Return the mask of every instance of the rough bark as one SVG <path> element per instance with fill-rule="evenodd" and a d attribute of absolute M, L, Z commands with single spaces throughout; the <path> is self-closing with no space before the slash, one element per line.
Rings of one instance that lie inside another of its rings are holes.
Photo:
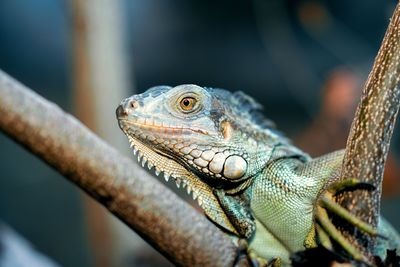
<path fill-rule="evenodd" d="M 369 76 L 364 86 L 362 97 L 357 109 L 351 128 L 346 147 L 346 151 L 341 175 L 341 179 L 350 178 L 357 178 L 365 182 L 373 184 L 377 189 L 373 191 L 366 191 L 360 190 L 344 193 L 338 196 L 336 200 L 339 204 L 348 209 L 351 213 L 374 226 L 377 226 L 380 210 L 380 205 L 382 182 L 385 161 L 387 157 L 392 134 L 400 104 L 400 91 L 399 87 L 400 73 L 400 5 L 398 4 L 395 10 Z M 370 252 L 374 244 L 374 238 L 351 227 L 343 227 L 342 231 L 353 244 L 362 249 L 367 256 L 372 259 Z"/>

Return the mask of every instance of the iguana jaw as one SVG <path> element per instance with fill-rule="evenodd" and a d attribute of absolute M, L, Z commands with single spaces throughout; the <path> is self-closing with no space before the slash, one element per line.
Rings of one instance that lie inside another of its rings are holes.
<path fill-rule="evenodd" d="M 207 216 L 208 217 L 217 224 L 226 230 L 237 235 L 237 232 L 225 214 L 221 207 L 210 186 L 204 182 L 192 172 L 189 171 L 175 160 L 171 158 L 172 156 L 153 147 L 140 140 L 135 132 L 120 120 L 120 126 L 121 128 L 127 136 L 134 153 L 143 167 L 146 166 L 150 169 L 154 168 L 157 176 L 162 173 L 165 180 L 168 181 L 172 177 L 175 182 L 177 187 L 185 188 L 187 193 L 192 195 Z"/>
<path fill-rule="evenodd" d="M 191 181 L 185 178 L 191 173 L 188 171 L 175 161 L 160 151 L 153 150 L 139 140 L 132 137 L 128 135 L 128 138 L 130 145 L 133 150 L 134 155 L 136 155 L 139 163 L 144 167 L 146 166 L 150 170 L 154 168 L 155 173 L 158 177 L 161 173 L 167 183 L 172 177 L 176 184 L 177 188 L 181 187 L 186 189 L 187 194 L 192 194 L 193 199 L 197 201 L 201 207 L 203 203 L 203 199 L 200 195 L 198 189 L 194 188 L 195 184 L 200 182 Z"/>

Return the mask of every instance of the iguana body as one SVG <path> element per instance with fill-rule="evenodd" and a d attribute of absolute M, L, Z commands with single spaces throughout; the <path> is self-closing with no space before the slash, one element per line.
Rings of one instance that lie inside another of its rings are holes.
<path fill-rule="evenodd" d="M 314 221 L 314 210 L 316 206 L 316 199 L 325 187 L 330 179 L 340 167 L 343 154 L 341 150 L 313 160 L 300 154 L 296 155 L 281 155 L 278 159 L 268 163 L 265 169 L 259 176 L 255 177 L 252 188 L 253 193 L 250 206 L 253 211 L 255 216 L 260 222 L 257 228 L 255 237 L 250 244 L 250 247 L 257 251 L 257 254 L 269 258 L 278 256 L 270 253 L 277 253 L 264 248 L 269 247 L 265 241 L 265 237 L 259 236 L 260 233 L 270 233 L 276 238 L 275 247 L 279 244 L 286 249 L 280 249 L 281 253 L 285 253 L 285 255 L 279 255 L 285 262 L 289 258 L 289 254 L 301 250 L 305 249 L 305 242 L 309 233 L 312 229 Z M 295 158 L 301 156 L 301 158 Z"/>
<path fill-rule="evenodd" d="M 235 236 L 249 240 L 249 249 L 259 256 L 266 259 L 280 258 L 285 266 L 289 263 L 289 254 L 317 245 L 315 235 L 315 214 L 320 196 L 338 176 L 343 156 L 341 150 L 313 160 L 306 154 L 296 148 L 283 136 L 275 130 L 273 124 L 261 115 L 262 106 L 248 96 L 240 92 L 232 93 L 219 89 L 204 88 L 194 85 L 183 85 L 175 87 L 161 86 L 152 88 L 142 94 L 133 96 L 124 100 L 116 111 L 120 127 L 125 133 L 143 165 L 147 162 L 149 169 L 154 166 L 157 174 L 163 172 L 166 179 L 173 176 L 178 186 L 186 187 L 187 193 L 191 192 L 208 217 L 218 225 Z M 390 230 L 390 236 L 396 239 L 397 235 Z M 381 249 L 378 254 L 384 255 L 386 249 Z M 393 241 L 394 246 L 398 247 L 399 241 Z M 387 248 L 387 242 L 380 247 Z M 389 231 L 387 226 L 384 231 Z"/>

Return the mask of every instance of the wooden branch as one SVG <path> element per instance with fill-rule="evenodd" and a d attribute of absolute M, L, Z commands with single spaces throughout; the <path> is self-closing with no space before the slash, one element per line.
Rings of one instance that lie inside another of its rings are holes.
<path fill-rule="evenodd" d="M 0 70 L 0 129 L 88 193 L 123 221 L 174 263 L 181 266 L 232 266 L 235 260 L 237 250 L 230 238 L 199 213 L 163 185 L 137 166 L 129 159 L 121 155 L 89 130 L 72 116 L 64 112 L 57 106 L 44 99 Z"/>
<path fill-rule="evenodd" d="M 115 103 L 133 93 L 133 85 L 130 81 L 130 65 L 127 61 L 133 57 L 127 55 L 125 23 L 124 1 L 120 0 L 72 0 L 67 2 L 69 7 L 72 44 L 71 48 L 72 64 L 72 87 L 74 113 L 78 119 L 124 155 L 131 155 L 131 151 L 126 142 L 126 137 L 121 132 L 119 127 L 110 127 L 110 122 L 115 122 Z M 143 241 L 136 235 L 129 234 L 130 229 L 112 219 L 112 215 L 95 201 L 89 197 L 83 197 L 83 203 L 88 232 L 94 266 L 101 267 L 121 266 L 126 259 L 123 255 L 127 255 L 136 249 L 143 248 Z M 132 261 L 137 260 L 140 255 L 136 254 L 131 257 Z"/>
<path fill-rule="evenodd" d="M 339 204 L 351 211 L 354 215 L 376 227 L 378 222 L 380 210 L 380 204 L 382 181 L 385 161 L 388 153 L 391 138 L 400 103 L 400 91 L 399 87 L 400 73 L 400 3 L 396 8 L 373 66 L 372 70 L 364 87 L 361 101 L 358 106 L 355 118 L 352 124 L 348 141 L 341 175 L 341 179 L 350 178 L 356 178 L 374 185 L 377 189 L 371 192 L 360 190 L 341 194 L 336 200 Z M 356 229 L 347 230 L 341 229 L 347 238 L 371 258 L 370 252 L 374 244 L 374 237 L 363 234 Z"/>

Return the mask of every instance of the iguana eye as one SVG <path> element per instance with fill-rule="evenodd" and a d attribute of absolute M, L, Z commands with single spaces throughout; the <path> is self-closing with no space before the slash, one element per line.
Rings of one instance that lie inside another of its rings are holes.
<path fill-rule="evenodd" d="M 187 112 L 191 111 L 195 108 L 197 101 L 195 98 L 191 97 L 184 97 L 180 102 L 180 106 L 183 111 Z"/>

